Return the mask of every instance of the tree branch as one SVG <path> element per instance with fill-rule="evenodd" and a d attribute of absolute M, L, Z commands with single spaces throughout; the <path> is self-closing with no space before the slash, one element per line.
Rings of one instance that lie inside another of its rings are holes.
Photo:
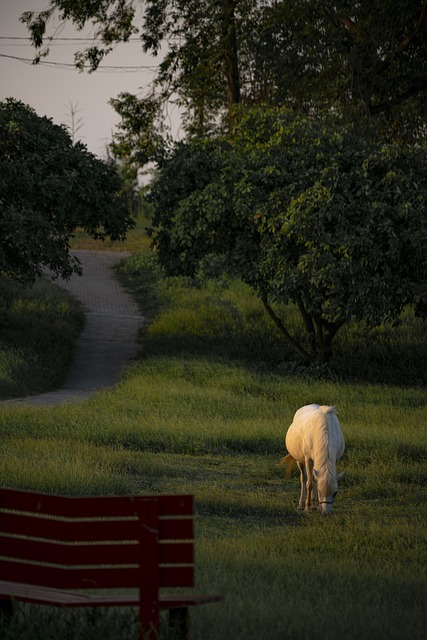
<path fill-rule="evenodd" d="M 415 84 L 409 89 L 403 93 L 393 98 L 386 102 L 376 105 L 369 105 L 369 114 L 374 115 L 386 111 L 390 110 L 392 108 L 401 104 L 418 93 L 423 91 L 427 91 L 427 77 L 426 79 Z"/>
<path fill-rule="evenodd" d="M 404 51 L 409 48 L 423 27 L 426 23 L 427 19 L 427 0 L 424 0 L 422 8 L 414 30 L 412 34 L 403 39 L 397 49 L 397 53 L 400 53 Z"/>
<path fill-rule="evenodd" d="M 286 340 L 298 354 L 302 357 L 305 362 L 311 362 L 312 358 L 308 352 L 292 337 L 284 325 L 281 319 L 277 316 L 272 308 L 267 301 L 266 297 L 262 297 L 262 302 L 270 317 L 274 322 L 279 329 Z"/>
<path fill-rule="evenodd" d="M 423 27 L 424 27 L 427 21 L 427 0 L 423 0 L 423 5 L 414 29 L 412 33 L 403 39 L 395 49 L 395 54 L 400 54 L 407 50 L 411 46 Z M 386 70 L 391 66 L 392 62 L 392 57 L 388 57 L 388 58 L 377 65 L 375 71 L 376 74 L 380 74 Z"/>

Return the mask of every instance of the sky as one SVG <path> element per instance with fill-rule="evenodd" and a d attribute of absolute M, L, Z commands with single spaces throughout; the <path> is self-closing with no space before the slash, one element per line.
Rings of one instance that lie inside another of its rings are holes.
<path fill-rule="evenodd" d="M 122 92 L 138 94 L 152 82 L 159 60 L 144 54 L 137 37 L 130 42 L 120 44 L 103 62 L 99 70 L 91 74 L 78 72 L 73 66 L 74 52 L 90 44 L 89 40 L 83 43 L 68 38 L 91 38 L 94 29 L 90 26 L 82 32 L 76 31 L 70 24 L 56 34 L 56 40 L 50 44 L 50 54 L 43 63 L 35 66 L 30 63 L 34 57 L 34 49 L 30 43 L 27 28 L 18 20 L 24 11 L 39 11 L 48 8 L 49 0 L 0 0 L 0 101 L 11 96 L 33 107 L 38 115 L 50 117 L 55 124 L 69 124 L 71 108 L 75 111 L 75 123 L 80 127 L 76 134 L 76 139 L 80 139 L 91 152 L 101 157 L 106 157 L 106 148 L 120 119 L 108 102 Z M 178 118 L 172 110 L 170 114 L 175 131 L 179 130 Z"/>

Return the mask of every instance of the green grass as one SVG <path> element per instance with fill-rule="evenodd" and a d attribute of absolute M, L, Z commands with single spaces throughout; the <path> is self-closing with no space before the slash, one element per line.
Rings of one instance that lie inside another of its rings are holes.
<path fill-rule="evenodd" d="M 73 354 L 75 339 L 82 329 L 84 320 L 81 305 L 65 291 L 50 283 L 41 280 L 31 289 L 23 289 L 9 280 L 2 278 L 0 284 L 0 399 L 39 393 L 56 387 L 63 383 Z"/>
<path fill-rule="evenodd" d="M 135 227 L 128 231 L 125 241 L 113 241 L 109 239 L 101 240 L 95 240 L 80 228 L 76 229 L 71 240 L 71 248 L 75 250 L 117 251 L 123 251 L 132 253 L 136 252 L 140 252 L 147 249 L 150 245 L 150 241 L 145 232 L 147 226 L 149 226 L 149 219 L 144 215 L 139 215 L 135 220 Z"/>
<path fill-rule="evenodd" d="M 100 392 L 86 402 L 54 408 L 0 407 L 0 484 L 8 486 L 77 495 L 176 492 L 192 492 L 196 499 L 196 560 L 198 590 L 224 593 L 226 601 L 192 610 L 192 640 L 284 640 L 343 640 L 422 640 L 426 629 L 427 397 L 419 380 L 421 359 L 416 360 L 403 385 L 382 382 L 378 363 L 385 362 L 383 347 L 369 374 L 378 381 L 367 384 L 361 379 L 367 350 L 361 342 L 361 359 L 355 359 L 346 378 L 334 372 L 298 371 L 298 375 L 288 374 L 292 367 L 280 342 L 260 315 L 257 300 L 236 282 L 197 283 L 165 279 L 148 258 L 134 258 L 120 275 L 133 288 L 150 323 L 141 336 L 142 358 L 131 366 L 115 389 Z M 346 471 L 331 518 L 296 512 L 299 484 L 296 469 L 289 479 L 275 466 L 284 453 L 284 436 L 296 409 L 309 402 L 336 404 L 346 440 L 346 453 L 337 467 Z M 127 640 L 135 635 L 135 617 L 124 612 L 90 612 L 54 613 L 44 609 L 22 606 L 4 640 L 98 639 Z M 420 326 L 407 314 L 395 345 L 416 339 L 423 346 Z"/>
<path fill-rule="evenodd" d="M 9 486 L 80 495 L 174 492 L 192 492 L 197 498 L 197 580 L 199 589 L 224 592 L 227 601 L 192 612 L 194 639 L 263 638 L 282 640 L 285 631 L 291 638 L 358 638 L 422 638 L 426 589 L 425 573 L 426 461 L 426 398 L 422 389 L 340 384 L 327 381 L 309 382 L 251 371 L 242 366 L 210 361 L 203 357 L 186 360 L 151 356 L 133 366 L 116 390 L 102 392 L 86 403 L 51 409 L 2 408 L 0 423 L 2 433 L 0 482 Z M 294 506 L 299 492 L 297 474 L 285 479 L 275 465 L 283 453 L 283 438 L 295 408 L 308 401 L 333 402 L 338 406 L 348 449 L 339 467 L 347 471 L 331 518 L 297 513 Z"/>

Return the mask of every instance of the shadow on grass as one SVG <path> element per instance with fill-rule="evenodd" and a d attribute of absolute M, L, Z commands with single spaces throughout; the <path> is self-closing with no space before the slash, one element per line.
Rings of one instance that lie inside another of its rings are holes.
<path fill-rule="evenodd" d="M 235 332 L 231 330 L 225 334 L 201 335 L 175 333 L 157 333 L 149 329 L 142 332 L 140 339 L 144 356 L 164 356 L 187 359 L 203 356 L 218 362 L 233 362 L 257 371 L 287 376 L 292 376 L 307 380 L 329 380 L 335 382 L 356 383 L 360 382 L 401 386 L 424 386 L 427 382 L 427 347 L 421 337 L 406 345 L 390 340 L 387 350 L 378 348 L 375 339 L 365 339 L 360 335 L 361 346 L 355 351 L 350 343 L 343 338 L 337 343 L 335 353 L 329 365 L 307 365 L 295 358 L 272 327 L 268 327 L 268 320 L 266 316 L 265 327 L 256 334 L 242 322 Z"/>

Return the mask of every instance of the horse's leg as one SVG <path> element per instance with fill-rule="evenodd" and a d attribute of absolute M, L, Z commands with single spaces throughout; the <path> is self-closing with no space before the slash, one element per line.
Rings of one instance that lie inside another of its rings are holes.
<path fill-rule="evenodd" d="M 307 480 L 306 475 L 304 463 L 298 462 L 297 463 L 300 473 L 301 490 L 299 503 L 298 505 L 298 509 L 304 509 L 306 498 L 306 484 Z"/>
<path fill-rule="evenodd" d="M 314 504 L 313 481 L 313 462 L 310 458 L 306 458 L 305 464 L 307 477 L 306 486 L 306 495 L 305 510 L 307 511 L 314 508 Z"/>

